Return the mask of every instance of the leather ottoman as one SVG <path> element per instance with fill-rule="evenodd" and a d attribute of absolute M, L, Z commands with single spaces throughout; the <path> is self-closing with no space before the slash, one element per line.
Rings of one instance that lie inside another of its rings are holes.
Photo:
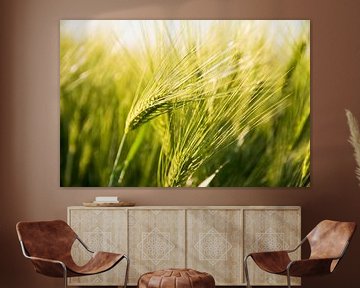
<path fill-rule="evenodd" d="M 212 275 L 204 272 L 200 272 L 195 270 L 189 269 L 165 269 L 167 270 L 162 270 L 151 272 L 146 273 L 141 276 L 138 281 L 138 288 L 215 288 L 215 281 Z"/>

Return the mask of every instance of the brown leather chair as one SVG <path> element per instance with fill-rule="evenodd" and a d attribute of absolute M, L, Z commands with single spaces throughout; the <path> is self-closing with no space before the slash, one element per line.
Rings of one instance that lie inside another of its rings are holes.
<path fill-rule="evenodd" d="M 126 255 L 106 252 L 94 252 L 89 249 L 67 223 L 61 220 L 56 220 L 52 221 L 28 222 L 21 222 L 17 223 L 16 228 L 22 251 L 25 257 L 30 259 L 36 271 L 46 276 L 64 278 L 64 284 L 67 288 L 67 277 L 71 277 L 86 276 L 101 273 L 111 269 L 123 259 L 126 259 L 127 263 L 124 284 L 124 288 L 126 288 L 128 276 L 129 259 Z M 74 261 L 71 255 L 71 249 L 73 244 L 77 239 L 84 247 L 88 251 L 92 254 L 91 258 L 84 266 L 78 266 Z"/>
<path fill-rule="evenodd" d="M 247 287 L 251 287 L 248 273 L 247 260 L 250 256 L 258 266 L 263 270 L 270 273 L 282 275 L 286 275 L 287 279 L 288 287 L 291 288 L 290 276 L 299 277 L 321 275 L 328 274 L 334 271 L 335 268 L 343 256 L 347 248 L 356 228 L 356 223 L 352 222 L 341 222 L 328 220 L 324 220 L 317 225 L 301 242 L 297 247 L 291 250 L 281 251 L 275 251 L 251 253 L 244 258 L 244 269 Z M 288 255 L 296 250 L 307 241 L 309 243 L 311 251 L 309 259 L 304 259 L 292 261 Z"/>

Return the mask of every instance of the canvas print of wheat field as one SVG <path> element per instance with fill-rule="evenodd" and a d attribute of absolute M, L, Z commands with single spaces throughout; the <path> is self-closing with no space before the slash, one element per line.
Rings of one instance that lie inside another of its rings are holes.
<path fill-rule="evenodd" d="M 277 20 L 230 20 L 61 20 L 60 26 L 60 186 L 65 187 L 99 187 L 104 186 L 137 187 L 310 187 L 310 20 Z"/>

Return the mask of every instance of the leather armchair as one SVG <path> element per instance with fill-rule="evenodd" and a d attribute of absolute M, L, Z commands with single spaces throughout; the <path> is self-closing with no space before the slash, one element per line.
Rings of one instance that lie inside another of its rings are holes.
<path fill-rule="evenodd" d="M 244 269 L 247 286 L 249 288 L 251 287 L 249 277 L 247 262 L 249 258 L 252 258 L 259 268 L 267 272 L 287 276 L 288 287 L 291 288 L 291 276 L 300 277 L 320 275 L 328 274 L 332 273 L 345 253 L 356 228 L 356 223 L 352 222 L 341 222 L 328 220 L 324 220 L 317 225 L 301 242 L 298 246 L 291 250 L 279 251 L 274 251 L 251 253 L 246 256 L 244 260 Z M 289 253 L 294 252 L 303 245 L 308 240 L 311 250 L 310 258 L 291 261 Z"/>
<path fill-rule="evenodd" d="M 124 258 L 127 262 L 124 286 L 126 288 L 128 276 L 129 260 L 125 254 L 121 254 L 106 252 L 95 252 L 91 251 L 66 222 L 58 219 L 53 221 L 27 222 L 21 222 L 17 223 L 16 228 L 21 247 L 23 254 L 26 258 L 31 260 L 36 272 L 47 276 L 64 278 L 64 286 L 67 287 L 67 277 L 75 277 L 91 275 L 101 273 L 109 270 L 116 266 Z M 71 255 L 71 247 L 75 241 L 79 241 L 83 246 L 91 255 L 90 259 L 84 266 L 78 266 L 74 261 Z"/>

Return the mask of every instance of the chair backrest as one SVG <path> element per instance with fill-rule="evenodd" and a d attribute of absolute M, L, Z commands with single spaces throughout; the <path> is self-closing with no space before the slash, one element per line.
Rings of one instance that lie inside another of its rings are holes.
<path fill-rule="evenodd" d="M 60 260 L 68 257 L 72 246 L 77 236 L 67 223 L 61 220 L 55 220 L 53 221 L 27 222 L 21 222 L 17 223 L 16 228 L 19 240 L 22 241 L 27 252 L 30 256 Z"/>
<path fill-rule="evenodd" d="M 310 258 L 336 258 L 342 256 L 346 249 L 355 231 L 356 227 L 356 223 L 352 222 L 341 222 L 328 220 L 324 220 L 317 225 L 307 236 L 310 245 L 311 251 Z"/>

